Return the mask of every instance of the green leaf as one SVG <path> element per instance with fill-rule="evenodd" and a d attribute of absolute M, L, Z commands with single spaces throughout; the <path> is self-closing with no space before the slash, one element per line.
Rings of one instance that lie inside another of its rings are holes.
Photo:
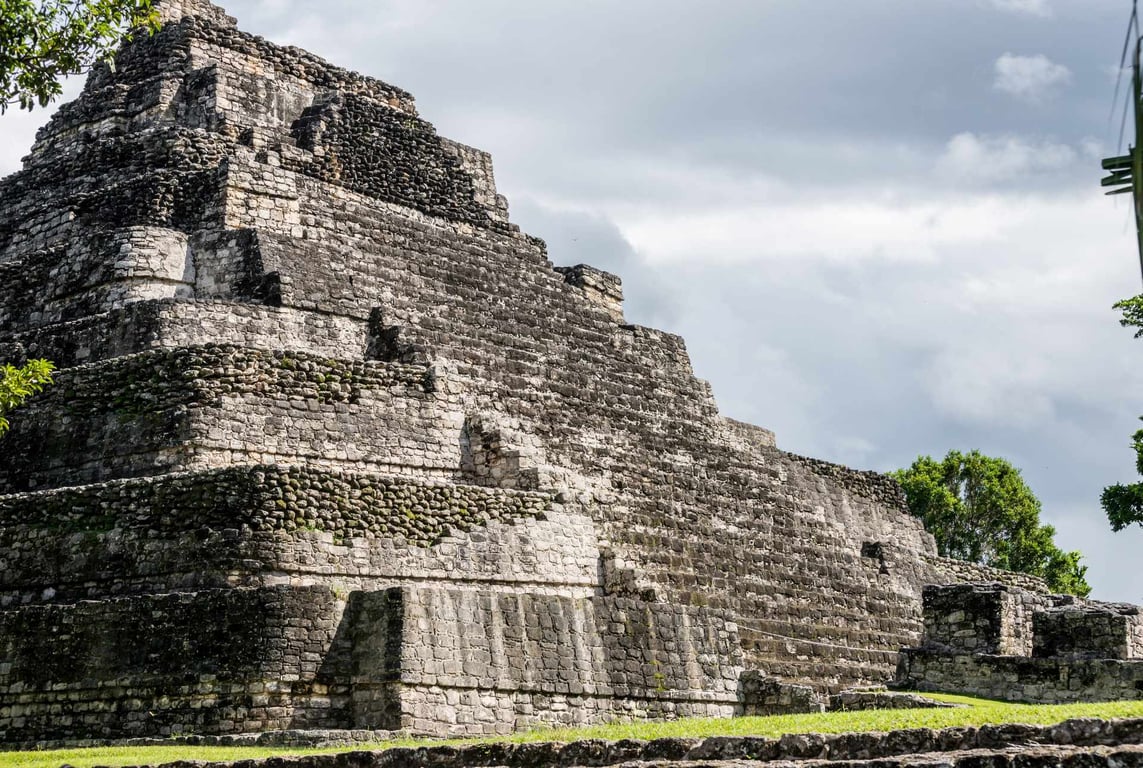
<path fill-rule="evenodd" d="M 61 93 L 60 78 L 85 72 L 99 62 L 111 62 L 116 48 L 120 42 L 140 32 L 154 33 L 159 27 L 158 13 L 151 0 L 59 0 L 36 3 L 32 0 L 0 0 L 0 113 L 13 104 L 30 111 L 37 104 L 44 106 Z"/>
<path fill-rule="evenodd" d="M 46 360 L 39 359 L 30 361 L 19 367 L 10 364 L 0 365 L 0 436 L 4 435 L 10 427 L 6 414 L 22 404 L 28 399 L 40 393 L 53 382 L 54 365 Z"/>

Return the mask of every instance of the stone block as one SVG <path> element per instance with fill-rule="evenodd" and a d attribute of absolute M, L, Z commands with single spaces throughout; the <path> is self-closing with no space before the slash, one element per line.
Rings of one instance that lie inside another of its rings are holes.
<path fill-rule="evenodd" d="M 1143 620 L 1138 606 L 1123 604 L 1095 604 L 1082 606 L 1063 606 L 1035 612 L 1033 619 L 1034 643 L 1032 655 L 1039 658 L 1085 659 L 1143 659 Z"/>
<path fill-rule="evenodd" d="M 924 647 L 950 652 L 1031 656 L 1033 641 L 1033 615 L 1035 611 L 1053 605 L 1051 597 L 996 583 L 989 582 L 947 585 L 929 585 L 924 588 L 922 599 L 924 626 L 922 641 Z"/>
<path fill-rule="evenodd" d="M 739 677 L 739 695 L 742 714 L 746 716 L 759 716 L 821 712 L 825 711 L 825 700 L 810 686 L 786 683 L 767 676 L 763 673 L 755 670 L 747 670 Z"/>

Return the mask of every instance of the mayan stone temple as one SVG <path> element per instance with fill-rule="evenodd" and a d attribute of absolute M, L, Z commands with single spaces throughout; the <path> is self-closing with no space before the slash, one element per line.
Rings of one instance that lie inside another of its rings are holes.
<path fill-rule="evenodd" d="M 772 682 L 818 695 L 893 678 L 901 649 L 921 641 L 924 585 L 991 581 L 1044 594 L 1037 580 L 941 559 L 891 479 L 783 452 L 769 431 L 724 418 L 677 336 L 625 322 L 619 278 L 587 266 L 553 267 L 542 242 L 511 224 L 487 154 L 439 136 L 400 89 L 242 32 L 222 10 L 203 0 L 166 1 L 161 31 L 131 43 L 40 131 L 22 170 L 0 182 L 0 362 L 46 357 L 60 366 L 56 385 L 14 415 L 12 432 L 0 442 L 0 743 L 315 729 L 406 730 L 436 735 L 502 733 L 537 724 L 762 712 Z"/>

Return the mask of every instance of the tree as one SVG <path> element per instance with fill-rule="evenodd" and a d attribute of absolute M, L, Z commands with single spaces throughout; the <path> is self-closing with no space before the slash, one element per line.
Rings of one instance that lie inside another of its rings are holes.
<path fill-rule="evenodd" d="M 1143 481 L 1127 485 L 1117 484 L 1105 487 L 1102 492 L 1100 502 L 1113 530 L 1117 532 L 1134 523 L 1143 523 Z M 1136 431 L 1133 436 L 1133 445 L 1136 455 L 1136 470 L 1143 475 L 1143 429 Z"/>
<path fill-rule="evenodd" d="M 53 382 L 54 365 L 47 360 L 30 360 L 20 368 L 10 364 L 0 367 L 0 438 L 9 430 L 9 424 L 6 414 L 23 403 L 28 398 L 42 391 Z"/>
<path fill-rule="evenodd" d="M 158 25 L 158 15 L 151 0 L 0 0 L 0 113 L 15 104 L 30 111 L 35 105 L 45 106 L 62 91 L 58 78 L 85 72 L 98 61 L 109 61 L 117 45 L 135 29 L 154 31 Z"/>
<path fill-rule="evenodd" d="M 1100 502 L 1113 530 L 1118 532 L 1134 523 L 1143 523 L 1143 481 L 1127 485 L 1117 484 L 1105 487 L 1102 492 Z M 1122 326 L 1136 328 L 1135 338 L 1143 337 L 1143 294 L 1117 302 L 1112 309 L 1120 310 L 1123 316 L 1119 321 Z M 1136 470 L 1143 475 L 1143 429 L 1134 432 L 1132 444 L 1136 454 Z"/>
<path fill-rule="evenodd" d="M 910 512 L 921 519 L 926 530 L 935 536 L 939 555 L 1042 577 L 1054 591 L 1085 596 L 1092 590 L 1085 580 L 1086 566 L 1080 565 L 1080 552 L 1063 552 L 1054 543 L 1055 528 L 1040 523 L 1041 504 L 1022 478 L 1019 470 L 1003 459 L 986 456 L 977 451 L 965 453 L 950 451 L 940 462 L 926 455 L 918 457 L 909 468 L 891 473 L 904 488 Z"/>

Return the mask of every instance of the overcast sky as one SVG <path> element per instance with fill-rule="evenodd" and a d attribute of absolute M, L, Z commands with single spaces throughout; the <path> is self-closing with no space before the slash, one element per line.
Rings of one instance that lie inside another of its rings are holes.
<path fill-rule="evenodd" d="M 1110 304 L 1141 291 L 1129 206 L 1100 194 L 1098 158 L 1115 152 L 1120 118 L 1110 119 L 1117 64 L 1130 6 L 1128 0 L 324 0 L 231 0 L 226 6 L 243 28 L 406 88 L 443 135 L 493 152 L 498 183 L 518 224 L 546 240 L 556 264 L 589 263 L 623 277 L 628 320 L 684 334 L 699 376 L 711 381 L 723 413 L 776 430 L 780 447 L 862 468 L 889 470 L 956 448 L 1005 457 L 1023 470 L 1063 548 L 1083 550 L 1096 597 L 1143 602 L 1143 530 L 1111 533 L 1097 500 L 1104 484 L 1137 480 L 1130 440 L 1143 410 L 1143 342 L 1118 326 Z M 14 170 L 46 112 L 0 116 L 0 173 Z"/>

